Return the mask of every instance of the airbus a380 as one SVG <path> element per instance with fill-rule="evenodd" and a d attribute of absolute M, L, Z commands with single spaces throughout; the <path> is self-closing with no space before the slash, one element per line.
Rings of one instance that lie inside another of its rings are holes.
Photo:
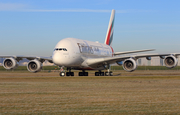
<path fill-rule="evenodd" d="M 137 62 L 136 62 L 138 58 L 144 58 L 144 56 L 147 60 L 151 60 L 151 57 L 159 56 L 160 58 L 164 59 L 165 66 L 169 68 L 171 68 L 176 67 L 178 62 L 177 60 L 177 56 L 180 55 L 179 53 L 167 54 L 144 54 L 128 56 L 116 56 L 118 55 L 134 53 L 150 51 L 152 51 L 151 49 L 149 50 L 140 50 L 124 52 L 114 52 L 112 45 L 114 26 L 114 22 L 115 10 L 112 10 L 108 28 L 106 36 L 105 41 L 104 43 L 100 43 L 83 40 L 74 38 L 65 38 L 58 42 L 54 49 L 52 57 L 27 56 L 0 56 L 0 58 L 5 58 L 3 62 L 3 67 L 6 69 L 14 69 L 18 67 L 18 62 L 24 58 L 30 60 L 27 66 L 28 71 L 33 72 L 37 72 L 41 71 L 42 67 L 42 63 L 47 60 L 48 61 L 52 63 L 62 68 L 61 69 L 60 76 L 74 76 L 74 72 L 71 72 L 71 68 L 76 69 L 82 70 L 82 72 L 79 72 L 79 76 L 88 76 L 88 72 L 85 72 L 85 70 L 98 70 L 98 72 L 95 72 L 95 76 L 114 75 L 110 71 L 110 64 L 122 62 L 123 69 L 129 72 L 130 72 L 134 71 L 137 67 Z M 67 66 L 67 70 L 66 72 L 62 69 Z M 109 70 L 105 73 L 101 71 L 104 70 L 106 69 Z"/>

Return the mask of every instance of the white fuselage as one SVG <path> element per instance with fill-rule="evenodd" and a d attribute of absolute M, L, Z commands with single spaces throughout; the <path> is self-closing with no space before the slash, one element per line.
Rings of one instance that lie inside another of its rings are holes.
<path fill-rule="evenodd" d="M 92 68 L 86 64 L 84 64 L 87 59 L 97 58 L 106 57 L 112 57 L 113 55 L 113 50 L 111 46 L 105 44 L 88 41 L 74 38 L 65 38 L 58 42 L 56 46 L 55 47 L 52 57 L 54 64 L 58 65 L 59 66 L 70 67 L 83 68 Z M 96 69 L 98 68 L 93 68 L 91 69 Z"/>

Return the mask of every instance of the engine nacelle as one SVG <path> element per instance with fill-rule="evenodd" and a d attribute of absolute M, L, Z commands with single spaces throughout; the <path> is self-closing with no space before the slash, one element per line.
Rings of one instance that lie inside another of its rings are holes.
<path fill-rule="evenodd" d="M 12 58 L 6 58 L 3 62 L 3 67 L 8 70 L 15 69 L 19 66 L 19 65 L 16 59 Z"/>
<path fill-rule="evenodd" d="M 117 64 L 121 66 L 123 63 L 123 61 L 119 61 L 121 62 L 116 62 Z"/>
<path fill-rule="evenodd" d="M 173 68 L 177 66 L 178 62 L 178 61 L 175 56 L 171 55 L 166 57 L 165 56 L 164 63 L 167 68 Z"/>
<path fill-rule="evenodd" d="M 30 61 L 27 65 L 28 72 L 29 71 L 35 73 L 41 71 L 42 67 L 42 63 L 38 60 L 37 59 Z"/>
<path fill-rule="evenodd" d="M 137 64 L 135 60 L 131 58 L 130 59 L 126 59 L 123 63 L 123 69 L 129 72 L 130 72 L 134 71 L 137 67 Z"/>
<path fill-rule="evenodd" d="M 146 57 L 147 60 L 151 60 L 151 57 Z"/>

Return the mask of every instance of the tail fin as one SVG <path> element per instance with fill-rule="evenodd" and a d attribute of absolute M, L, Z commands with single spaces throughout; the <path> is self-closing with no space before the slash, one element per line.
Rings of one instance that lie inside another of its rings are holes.
<path fill-rule="evenodd" d="M 111 15 L 108 28 L 106 36 L 105 43 L 106 44 L 111 46 L 112 44 L 113 37 L 114 25 L 114 24 L 115 10 L 113 9 L 111 13 Z"/>

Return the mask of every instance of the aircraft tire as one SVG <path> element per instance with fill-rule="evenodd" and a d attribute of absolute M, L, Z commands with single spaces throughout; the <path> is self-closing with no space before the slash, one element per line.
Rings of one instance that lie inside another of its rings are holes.
<path fill-rule="evenodd" d="M 109 76 L 113 76 L 113 72 L 108 73 L 111 75 Z"/>
<path fill-rule="evenodd" d="M 109 76 L 109 73 L 107 72 L 105 72 L 105 76 Z"/>
<path fill-rule="evenodd" d="M 66 76 L 70 76 L 70 72 L 66 72 Z"/>
<path fill-rule="evenodd" d="M 79 72 L 79 76 L 83 76 L 83 72 Z"/>
<path fill-rule="evenodd" d="M 88 72 L 84 72 L 83 74 L 84 76 L 88 76 Z"/>
<path fill-rule="evenodd" d="M 99 76 L 99 72 L 95 72 L 95 76 Z"/>
<path fill-rule="evenodd" d="M 100 72 L 100 74 L 99 72 L 100 76 L 104 76 L 104 72 Z"/>
<path fill-rule="evenodd" d="M 60 72 L 60 74 L 59 75 L 63 77 L 65 76 L 65 72 Z"/>
<path fill-rule="evenodd" d="M 70 72 L 70 75 L 73 76 L 74 76 L 74 72 Z"/>

